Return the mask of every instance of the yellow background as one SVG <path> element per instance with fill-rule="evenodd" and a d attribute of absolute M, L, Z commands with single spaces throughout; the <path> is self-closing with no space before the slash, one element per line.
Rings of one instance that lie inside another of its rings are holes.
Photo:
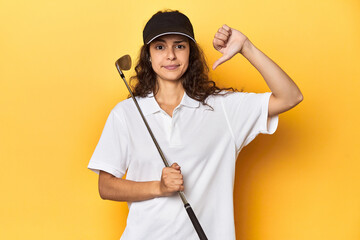
<path fill-rule="evenodd" d="M 210 66 L 220 55 L 211 46 L 212 37 L 220 26 L 225 23 L 245 33 L 257 47 L 279 64 L 294 80 L 303 92 L 304 100 L 298 107 L 281 115 L 278 130 L 273 136 L 260 136 L 239 154 L 235 191 L 235 211 L 237 239 L 256 240 L 360 240 L 360 165 L 359 140 L 360 38 L 360 4 L 358 0 L 289 1 L 285 0 L 202 1 L 83 1 L 58 0 L 54 1 L 20 1 L 0 0 L 0 158 L 1 164 L 0 239 L 119 239 L 126 223 L 127 204 L 101 200 L 97 191 L 97 175 L 86 169 L 88 162 L 97 143 L 110 110 L 129 95 L 114 66 L 115 59 L 128 52 L 135 60 L 142 42 L 142 30 L 146 22 L 157 10 L 166 8 L 179 9 L 189 16 L 194 26 L 196 38 L 204 50 Z M 240 54 L 211 73 L 220 87 L 231 86 L 247 91 L 262 92 L 269 90 L 260 75 Z"/>

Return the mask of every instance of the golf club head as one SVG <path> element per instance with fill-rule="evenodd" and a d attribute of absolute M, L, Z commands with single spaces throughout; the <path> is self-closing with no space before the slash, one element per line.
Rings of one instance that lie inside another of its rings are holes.
<path fill-rule="evenodd" d="M 116 61 L 115 65 L 116 64 L 121 70 L 130 70 L 131 66 L 131 57 L 129 55 L 125 55 L 121 57 Z"/>

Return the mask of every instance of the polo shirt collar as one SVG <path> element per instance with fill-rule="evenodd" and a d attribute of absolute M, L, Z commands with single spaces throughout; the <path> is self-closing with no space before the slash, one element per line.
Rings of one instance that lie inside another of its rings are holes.
<path fill-rule="evenodd" d="M 154 96 L 153 93 L 150 93 L 149 95 L 143 98 L 137 97 L 136 97 L 139 104 L 144 115 L 148 115 L 161 111 L 161 109 Z M 180 103 L 181 106 L 183 106 L 191 108 L 196 108 L 200 106 L 200 102 L 196 100 L 191 98 L 184 92 L 184 95 Z"/>
<path fill-rule="evenodd" d="M 180 105 L 187 106 L 185 107 L 195 108 L 199 107 L 200 103 L 200 102 L 196 100 L 189 97 L 186 93 L 185 91 L 184 94 L 184 95 L 181 102 L 180 101 Z"/>

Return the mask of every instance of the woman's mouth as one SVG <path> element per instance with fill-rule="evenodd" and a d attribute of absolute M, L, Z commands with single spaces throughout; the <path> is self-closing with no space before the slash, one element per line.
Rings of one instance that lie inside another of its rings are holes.
<path fill-rule="evenodd" d="M 180 65 L 167 65 L 162 67 L 166 68 L 165 69 L 169 70 L 173 70 L 177 69 Z"/>

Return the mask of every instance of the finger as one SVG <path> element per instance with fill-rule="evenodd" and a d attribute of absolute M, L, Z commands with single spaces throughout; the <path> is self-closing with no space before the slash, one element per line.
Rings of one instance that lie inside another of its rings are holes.
<path fill-rule="evenodd" d="M 231 31 L 227 30 L 226 29 L 222 27 L 222 29 L 221 27 L 218 31 L 218 33 L 220 33 L 228 37 L 231 35 Z"/>
<path fill-rule="evenodd" d="M 183 185 L 184 181 L 181 179 L 175 179 L 177 180 L 173 180 L 173 184 L 176 185 Z"/>
<path fill-rule="evenodd" d="M 178 191 L 184 191 L 184 187 L 183 182 L 181 183 L 180 183 L 174 188 Z"/>
<path fill-rule="evenodd" d="M 215 62 L 213 65 L 213 67 L 212 67 L 214 71 L 220 64 L 221 64 L 230 59 L 228 56 L 224 55 L 221 57 L 216 61 Z"/>
<path fill-rule="evenodd" d="M 226 43 L 222 40 L 218 39 L 214 39 L 213 41 L 213 45 L 216 50 L 220 51 L 221 49 L 226 47 Z"/>
<path fill-rule="evenodd" d="M 181 174 L 181 170 L 178 170 L 170 167 L 166 169 L 167 170 L 163 172 L 163 173 L 164 176 L 168 176 L 172 178 L 174 178 L 174 176 L 182 175 Z"/>
<path fill-rule="evenodd" d="M 163 184 L 168 187 L 180 185 L 184 184 L 183 183 L 183 179 L 180 177 L 175 175 L 172 175 L 168 176 L 162 179 L 163 180 Z"/>
<path fill-rule="evenodd" d="M 181 173 L 173 173 L 171 176 L 172 179 L 177 180 L 183 180 L 183 177 Z"/>
<path fill-rule="evenodd" d="M 227 42 L 227 41 L 229 37 L 229 36 L 219 32 L 216 33 L 214 38 L 220 40 L 225 41 L 223 42 Z"/>
<path fill-rule="evenodd" d="M 164 186 L 170 189 L 175 189 L 175 191 L 177 187 L 178 189 L 178 187 L 183 185 L 183 183 L 184 183 L 182 179 L 171 179 L 171 180 L 164 182 Z"/>
<path fill-rule="evenodd" d="M 181 178 L 178 176 L 181 176 L 181 171 L 170 167 L 167 167 L 163 169 L 161 177 L 162 179 L 166 179 Z"/>
<path fill-rule="evenodd" d="M 222 27 L 223 29 L 227 31 L 231 34 L 231 29 L 228 25 L 224 24 Z"/>

